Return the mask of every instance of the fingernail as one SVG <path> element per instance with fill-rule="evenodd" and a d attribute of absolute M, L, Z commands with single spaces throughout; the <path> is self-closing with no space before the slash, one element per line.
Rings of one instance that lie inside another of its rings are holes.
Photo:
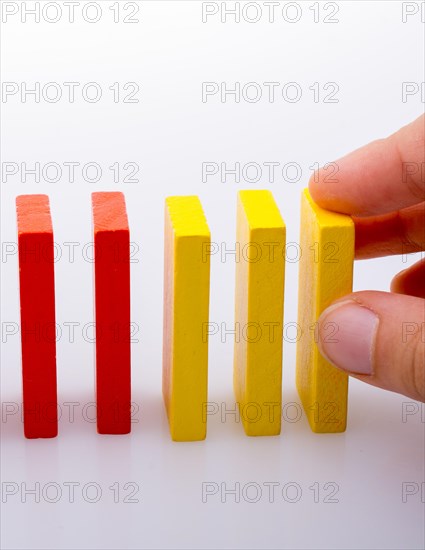
<path fill-rule="evenodd" d="M 371 375 L 373 371 L 373 355 L 376 335 L 379 319 L 373 311 L 350 300 L 335 304 L 326 309 L 319 318 L 319 348 L 323 356 L 337 367 L 349 373 Z"/>

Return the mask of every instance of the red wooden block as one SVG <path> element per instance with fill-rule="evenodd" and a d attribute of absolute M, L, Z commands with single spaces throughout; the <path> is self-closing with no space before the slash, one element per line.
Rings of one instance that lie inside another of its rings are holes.
<path fill-rule="evenodd" d="M 20 296 L 22 364 L 23 390 L 24 435 L 28 438 L 47 438 L 57 436 L 58 429 L 56 364 L 55 296 L 54 283 L 54 247 L 53 232 L 48 197 L 44 195 L 23 195 L 16 198 L 18 235 Z"/>
<path fill-rule="evenodd" d="M 102 434 L 122 434 L 129 433 L 131 428 L 131 370 L 130 337 L 130 249 L 129 230 L 124 195 L 118 192 L 92 193 L 92 203 L 95 255 L 94 271 L 95 276 L 96 363 L 97 431 Z"/>

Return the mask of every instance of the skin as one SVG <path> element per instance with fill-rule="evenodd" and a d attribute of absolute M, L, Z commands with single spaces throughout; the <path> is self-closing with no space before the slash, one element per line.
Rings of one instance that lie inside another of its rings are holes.
<path fill-rule="evenodd" d="M 356 259 L 364 259 L 397 254 L 425 251 L 425 117 L 421 116 L 389 137 L 375 141 L 349 154 L 336 162 L 340 170 L 331 177 L 324 167 L 309 182 L 310 194 L 321 207 L 352 216 L 355 223 L 356 239 Z M 379 319 L 379 326 L 372 350 L 373 373 L 368 375 L 350 374 L 367 383 L 425 402 L 425 258 L 395 276 L 391 283 L 391 292 L 366 291 L 351 293 L 335 303 L 351 300 L 372 310 Z M 404 341 L 401 336 L 401 325 L 402 321 L 411 323 L 418 329 Z M 319 341 L 319 346 L 324 355 L 323 342 Z M 319 321 L 323 321 L 327 314 L 327 309 Z"/>

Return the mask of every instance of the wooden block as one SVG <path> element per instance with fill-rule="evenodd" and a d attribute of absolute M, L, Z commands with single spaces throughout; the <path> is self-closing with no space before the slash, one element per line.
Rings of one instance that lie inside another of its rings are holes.
<path fill-rule="evenodd" d="M 335 300 L 352 291 L 354 251 L 354 225 L 352 219 L 348 216 L 324 210 L 315 204 L 306 188 L 302 196 L 301 209 L 301 231 L 300 244 L 302 252 L 299 269 L 299 298 L 298 323 L 302 331 L 297 347 L 296 381 L 299 394 L 312 430 L 320 433 L 343 432 L 346 428 L 347 408 L 348 376 L 333 366 L 321 356 L 317 346 L 318 328 L 316 323 L 322 311 Z M 320 328 L 322 337 L 338 339 L 337 327 L 327 326 Z"/>
<path fill-rule="evenodd" d="M 96 389 L 97 411 L 97 429 L 99 434 L 125 434 L 131 431 L 131 365 L 130 342 L 130 245 L 129 229 L 124 196 L 118 192 L 100 192 L 92 194 L 92 207 L 95 251 L 94 275 L 95 283 L 96 356 Z"/>
<path fill-rule="evenodd" d="M 210 244 L 210 232 L 198 196 L 176 196 L 166 198 L 165 211 L 164 301 L 163 377 L 163 396 L 168 416 L 171 438 L 176 441 L 192 441 L 206 439 L 206 424 L 204 413 L 207 401 L 208 356 L 208 340 L 204 333 L 209 319 L 209 299 L 210 265 L 209 255 L 204 253 Z"/>
<path fill-rule="evenodd" d="M 236 264 L 236 280 L 235 327 L 237 336 L 235 340 L 234 355 L 234 391 L 245 433 L 251 436 L 278 435 L 281 429 L 282 397 L 282 342 L 285 264 L 284 255 L 286 228 L 277 206 L 270 191 L 261 190 L 257 191 L 240 191 L 238 195 L 237 212 L 237 239 L 240 257 Z"/>
<path fill-rule="evenodd" d="M 56 353 L 54 266 L 54 238 L 48 197 L 44 195 L 23 195 L 16 198 L 18 237 L 22 359 L 23 391 L 24 434 L 28 438 L 49 438 L 57 436 L 58 430 L 57 402 Z"/>

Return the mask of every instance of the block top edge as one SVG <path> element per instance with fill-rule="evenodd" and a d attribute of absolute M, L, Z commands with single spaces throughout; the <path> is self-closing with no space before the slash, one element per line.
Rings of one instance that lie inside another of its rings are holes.
<path fill-rule="evenodd" d="M 42 194 L 36 194 L 32 195 L 20 195 L 16 197 L 16 204 L 18 231 L 18 234 L 33 233 L 53 233 L 53 229 L 50 209 L 49 196 Z"/>
<path fill-rule="evenodd" d="M 170 196 L 165 199 L 165 205 L 175 234 L 179 236 L 203 236 L 210 237 L 210 231 L 202 205 L 199 196 L 191 195 L 185 196 Z"/>
<path fill-rule="evenodd" d="M 96 192 L 91 194 L 92 200 L 92 208 L 94 231 L 94 233 L 120 231 L 129 231 L 128 221 L 124 194 L 121 192 Z"/>
<path fill-rule="evenodd" d="M 242 190 L 238 192 L 238 200 L 243 208 L 247 218 L 250 228 L 255 229 L 285 228 L 285 224 L 271 191 L 267 190 Z"/>

